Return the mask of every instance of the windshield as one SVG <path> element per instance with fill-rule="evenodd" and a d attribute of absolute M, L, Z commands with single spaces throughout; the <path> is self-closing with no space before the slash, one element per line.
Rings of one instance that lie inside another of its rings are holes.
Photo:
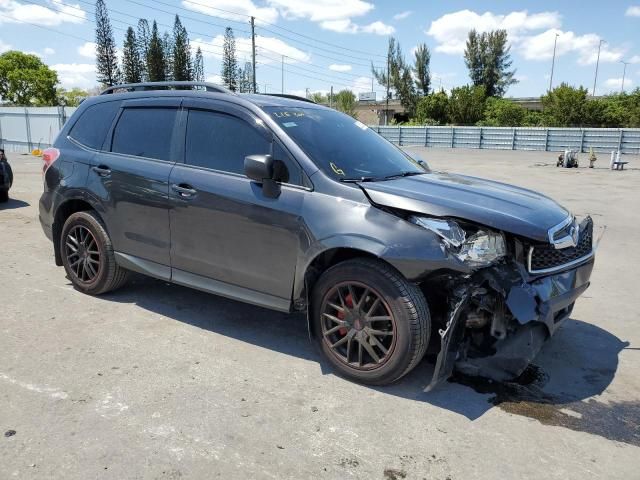
<path fill-rule="evenodd" d="M 311 108 L 264 107 L 264 109 L 287 133 L 314 162 L 321 169 L 335 179 L 345 181 L 375 181 L 401 176 L 415 175 L 425 173 L 426 167 L 414 160 L 362 123 L 349 116 L 334 110 Z"/>

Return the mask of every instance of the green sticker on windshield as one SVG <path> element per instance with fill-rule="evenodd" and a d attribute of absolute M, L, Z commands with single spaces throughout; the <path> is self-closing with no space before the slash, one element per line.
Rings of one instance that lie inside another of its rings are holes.
<path fill-rule="evenodd" d="M 283 125 L 284 127 L 288 128 L 297 126 L 298 125 L 294 122 L 284 122 Z"/>

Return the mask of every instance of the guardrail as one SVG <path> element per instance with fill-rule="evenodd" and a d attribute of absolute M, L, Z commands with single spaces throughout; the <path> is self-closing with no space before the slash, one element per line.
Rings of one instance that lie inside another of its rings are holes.
<path fill-rule="evenodd" d="M 640 129 L 567 128 L 481 127 L 444 126 L 407 127 L 397 126 L 371 126 L 371 128 L 390 141 L 401 146 L 414 146 L 481 149 L 560 151 L 571 149 L 580 152 L 589 152 L 591 148 L 598 153 L 608 153 L 615 149 L 624 154 L 640 154 Z"/>
<path fill-rule="evenodd" d="M 640 129 L 552 128 L 434 126 L 416 127 L 387 126 L 372 126 L 371 128 L 389 140 L 401 146 L 416 146 L 458 148 L 556 151 L 571 149 L 587 153 L 591 148 L 598 153 L 608 153 L 615 149 L 624 154 L 640 154 Z M 45 148 L 51 145 L 61 128 L 74 111 L 75 107 L 0 107 L 0 143 L 7 152 L 25 153 L 39 147 Z"/>
<path fill-rule="evenodd" d="M 65 122 L 76 109 L 72 107 L 64 107 L 0 107 L 0 144 L 6 152 L 27 153 L 36 148 L 45 148 L 51 145 Z"/>

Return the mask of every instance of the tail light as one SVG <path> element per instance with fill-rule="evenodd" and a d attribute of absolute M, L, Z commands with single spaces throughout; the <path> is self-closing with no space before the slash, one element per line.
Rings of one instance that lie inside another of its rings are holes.
<path fill-rule="evenodd" d="M 60 151 L 56 148 L 48 148 L 43 151 L 42 158 L 44 163 L 43 168 L 43 175 L 47 171 L 50 166 L 58 159 L 60 155 Z"/>

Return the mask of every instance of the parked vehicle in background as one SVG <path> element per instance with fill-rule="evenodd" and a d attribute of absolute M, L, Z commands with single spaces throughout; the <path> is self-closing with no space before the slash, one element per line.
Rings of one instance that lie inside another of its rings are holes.
<path fill-rule="evenodd" d="M 13 174 L 12 169 L 10 165 L 3 149 L 0 149 L 0 203 L 7 202 L 9 198 L 9 191 L 12 185 L 13 181 Z"/>
<path fill-rule="evenodd" d="M 53 147 L 44 152 L 44 192 L 40 201 L 40 220 L 47 236 L 53 241 L 56 265 L 63 265 L 75 288 L 89 294 L 103 294 L 122 286 L 131 271 L 276 310 L 306 312 L 311 333 L 332 365 L 343 375 L 376 386 L 396 381 L 417 365 L 426 352 L 433 331 L 439 353 L 431 389 L 457 369 L 470 374 L 506 380 L 520 374 L 545 342 L 571 313 L 576 299 L 587 289 L 594 262 L 593 224 L 590 217 L 580 221 L 553 200 L 529 190 L 471 177 L 434 172 L 353 118 L 312 102 L 271 95 L 236 94 L 216 85 L 187 82 L 115 86 L 82 104 L 62 130 Z"/>

